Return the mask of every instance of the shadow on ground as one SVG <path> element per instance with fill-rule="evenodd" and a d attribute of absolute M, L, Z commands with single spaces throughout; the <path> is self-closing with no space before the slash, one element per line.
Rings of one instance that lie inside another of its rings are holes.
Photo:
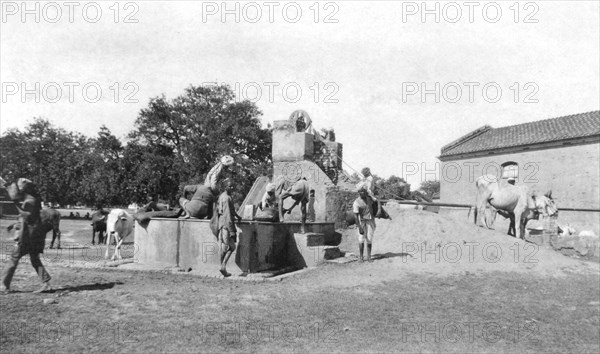
<path fill-rule="evenodd" d="M 376 254 L 372 255 L 372 257 L 374 260 L 381 259 L 398 257 L 402 257 L 411 256 L 411 257 L 413 256 L 407 253 L 402 253 L 386 252 L 388 253 L 380 254 Z"/>
<path fill-rule="evenodd" d="M 110 289 L 117 285 L 122 285 L 125 283 L 119 282 L 109 282 L 105 283 L 101 283 L 87 284 L 75 286 L 71 286 L 61 287 L 46 291 L 46 293 L 52 293 L 65 291 L 74 292 L 84 291 L 105 290 Z"/>

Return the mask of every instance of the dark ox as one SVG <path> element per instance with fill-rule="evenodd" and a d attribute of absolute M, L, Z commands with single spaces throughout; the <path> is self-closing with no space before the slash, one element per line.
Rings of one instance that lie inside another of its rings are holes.
<path fill-rule="evenodd" d="M 93 212 L 91 216 L 92 236 L 92 245 L 96 244 L 95 243 L 95 236 L 98 232 L 98 244 L 103 244 L 106 238 L 107 223 L 106 219 L 109 212 L 103 209 L 100 209 Z"/>
<path fill-rule="evenodd" d="M 42 232 L 46 235 L 49 231 L 53 231 L 52 241 L 49 248 L 54 248 L 55 240 L 58 249 L 61 249 L 60 242 L 61 235 L 60 228 L 60 224 L 61 214 L 57 210 L 51 209 L 42 209 L 40 212 L 40 216 L 42 227 Z M 7 230 L 10 231 L 14 228 L 16 230 L 20 230 L 21 226 L 20 221 L 7 227 Z"/>

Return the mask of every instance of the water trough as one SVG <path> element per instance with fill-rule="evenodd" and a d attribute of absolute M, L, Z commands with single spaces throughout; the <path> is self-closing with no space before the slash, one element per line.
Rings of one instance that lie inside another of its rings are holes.
<path fill-rule="evenodd" d="M 236 224 L 238 231 L 237 248 L 228 265 L 228 271 L 234 274 L 245 273 L 253 273 L 290 267 L 300 268 L 315 266 L 323 262 L 326 253 L 336 246 L 341 240 L 341 235 L 335 232 L 334 222 L 322 222 L 306 223 L 306 234 L 299 234 L 300 222 L 275 223 L 254 221 L 242 221 Z M 178 267 L 185 270 L 208 272 L 217 271 L 220 265 L 219 244 L 209 227 L 209 220 L 153 218 L 142 225 L 136 222 L 135 237 L 136 263 L 155 267 Z"/>

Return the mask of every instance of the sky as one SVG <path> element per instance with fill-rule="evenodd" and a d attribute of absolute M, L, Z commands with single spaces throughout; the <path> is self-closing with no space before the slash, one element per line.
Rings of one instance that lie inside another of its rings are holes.
<path fill-rule="evenodd" d="M 0 134 L 12 128 L 24 129 L 35 117 L 44 117 L 57 126 L 93 137 L 103 124 L 124 141 L 140 110 L 147 107 L 150 98 L 162 95 L 173 99 L 191 85 L 229 84 L 241 99 L 251 99 L 261 108 L 263 124 L 285 119 L 297 108 L 308 111 L 316 128 L 335 128 L 337 142 L 343 143 L 344 168 L 351 172 L 366 166 L 381 177 L 404 176 L 413 185 L 436 177 L 441 147 L 484 125 L 499 127 L 600 109 L 600 1 L 454 1 L 369 1 L 289 2 L 267 1 L 248 2 L 154 1 L 38 2 L 2 1 L 0 32 L 0 80 L 3 84 L 0 111 Z"/>

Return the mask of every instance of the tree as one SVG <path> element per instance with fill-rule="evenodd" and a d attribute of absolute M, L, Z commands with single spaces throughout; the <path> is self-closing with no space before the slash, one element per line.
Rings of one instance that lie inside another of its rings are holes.
<path fill-rule="evenodd" d="M 167 100 L 165 96 L 152 98 L 147 108 L 142 109 L 135 123 L 135 130 L 129 135 L 133 143 L 153 151 L 169 152 L 173 159 L 168 171 L 164 169 L 154 180 L 179 181 L 178 191 L 186 184 L 203 182 L 203 178 L 220 157 L 227 154 L 235 156 L 237 164 L 236 173 L 233 177 L 236 186 L 233 197 L 239 203 L 251 187 L 256 177 L 265 171 L 270 164 L 271 148 L 271 135 L 268 129 L 262 129 L 259 118 L 262 114 L 255 104 L 249 101 L 235 102 L 234 92 L 226 84 L 221 86 L 197 87 L 191 86 L 181 95 L 172 100 Z M 174 198 L 172 189 L 166 190 L 156 186 L 157 193 L 168 195 L 170 199 Z"/>
<path fill-rule="evenodd" d="M 374 176 L 374 181 L 377 188 L 376 189 L 375 194 L 383 199 L 410 199 L 410 185 L 403 178 L 392 175 L 387 180 Z"/>
<path fill-rule="evenodd" d="M 161 198 L 175 205 L 179 187 L 180 176 L 174 165 L 174 153 L 172 148 L 164 145 L 144 146 L 134 142 L 129 142 L 124 150 L 122 164 L 125 171 L 135 171 L 135 173 L 130 173 L 125 188 L 124 193 L 132 202 L 136 202 L 142 204 L 146 202 L 148 196 Z"/>
<path fill-rule="evenodd" d="M 90 138 L 55 127 L 47 120 L 38 117 L 22 132 L 16 129 L 8 130 L 0 139 L 0 175 L 7 178 L 28 177 L 38 184 L 44 200 L 64 204 L 71 204 L 81 201 L 89 205 L 125 205 L 131 202 L 145 202 L 148 196 L 158 196 L 173 203 L 177 200 L 182 186 L 186 184 L 202 183 L 207 172 L 223 155 L 233 155 L 236 160 L 233 178 L 235 186 L 233 197 L 236 202 L 241 202 L 258 176 L 270 174 L 271 134 L 269 128 L 262 128 L 259 118 L 262 114 L 255 104 L 248 101 L 236 102 L 233 92 L 227 85 L 210 87 L 190 87 L 180 96 L 168 101 L 164 96 L 151 99 L 147 108 L 141 110 L 135 124 L 135 128 L 129 135 L 130 140 L 125 145 L 103 125 L 100 129 L 96 138 Z"/>
<path fill-rule="evenodd" d="M 79 153 L 87 148 L 88 139 L 81 135 L 69 132 L 61 128 L 54 127 L 49 121 L 41 118 L 35 118 L 33 122 L 22 132 L 16 129 L 7 131 L 5 135 L 0 138 L 0 155 L 2 162 L 0 169 L 1 174 L 10 178 L 26 177 L 32 179 L 39 187 L 43 200 L 61 203 L 73 203 L 78 200 L 75 191 L 83 174 L 82 165 L 78 161 Z"/>
<path fill-rule="evenodd" d="M 87 204 L 98 207 L 105 205 L 121 205 L 128 204 L 129 196 L 124 193 L 126 184 L 130 174 L 123 168 L 123 153 L 124 149 L 121 142 L 111 132 L 106 126 L 102 126 L 100 129 L 96 138 L 90 140 L 89 149 L 82 157 L 85 168 L 85 180 L 80 186 L 78 193 L 81 200 Z"/>
<path fill-rule="evenodd" d="M 420 191 L 421 191 L 428 197 L 426 198 L 432 199 L 434 195 L 435 194 L 440 192 L 440 182 L 439 180 L 435 180 L 433 181 L 423 181 L 420 186 Z"/>

